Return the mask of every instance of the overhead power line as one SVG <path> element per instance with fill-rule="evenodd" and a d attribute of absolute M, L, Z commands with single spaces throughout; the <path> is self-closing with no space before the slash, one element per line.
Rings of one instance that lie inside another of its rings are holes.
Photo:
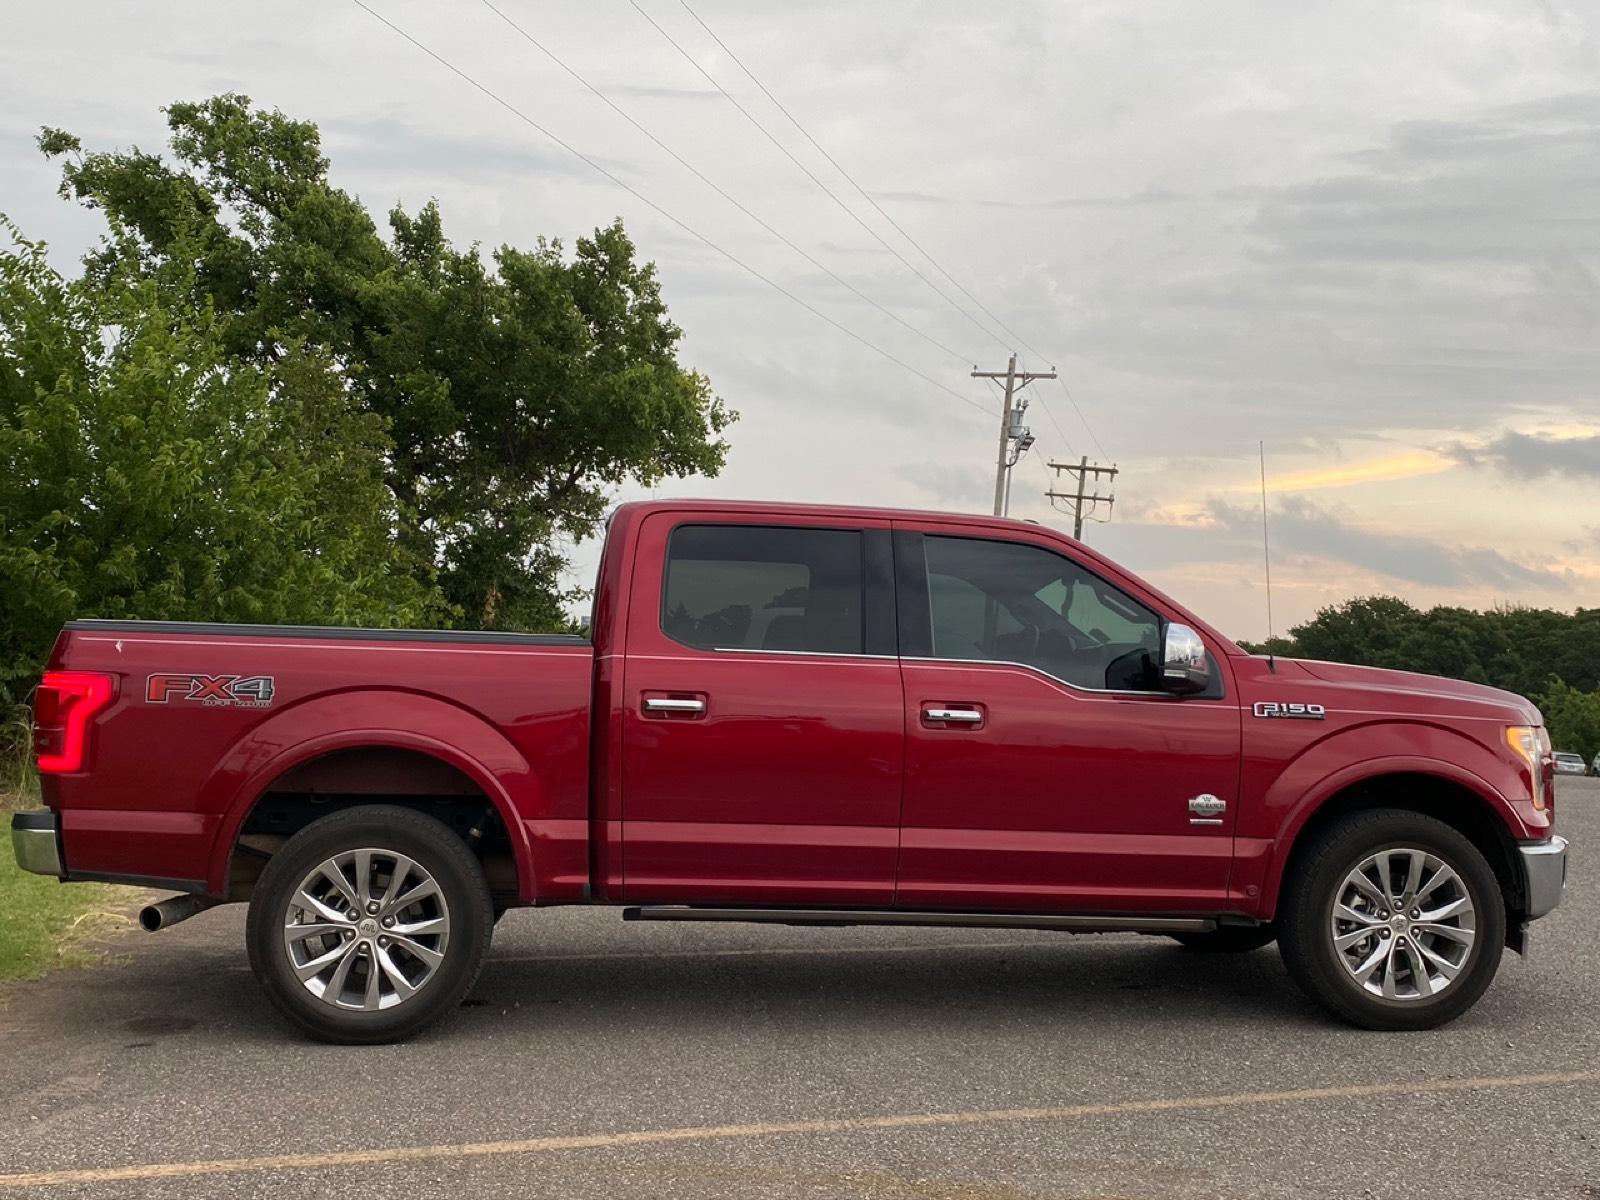
<path fill-rule="evenodd" d="M 810 144 L 855 190 L 875 211 L 964 296 L 986 315 L 1020 347 L 1042 360 L 1046 357 L 1030 346 L 1013 330 L 968 289 L 892 217 L 876 200 L 815 138 L 704 20 L 686 0 L 678 0 L 682 7 L 717 45 L 739 68 Z"/>
<path fill-rule="evenodd" d="M 680 5 L 705 33 L 806 140 L 894 230 L 965 297 L 1012 339 L 1015 346 L 1025 350 L 1040 361 L 1049 361 L 1048 357 L 1032 346 L 975 295 L 951 272 L 906 230 L 828 151 L 738 55 L 698 13 L 687 0 L 678 0 Z M 699 71 L 781 150 L 811 175 L 797 160 L 706 71 L 690 58 Z M 1058 377 L 1057 381 L 1068 402 L 1076 413 L 1086 432 L 1104 457 L 1108 456 L 1064 381 Z M 639 7 L 637 0 L 629 0 L 685 57 L 689 57 L 665 31 Z M 1060 425 L 1041 398 L 1040 403 L 1060 434 Z M 813 181 L 834 197 L 836 203 L 843 203 L 812 174 Z M 989 336 L 1001 341 L 991 330 L 984 329 Z M 846 205 L 846 209 L 860 223 L 860 219 Z M 954 306 L 971 320 L 975 320 L 958 306 Z M 1062 433 L 1062 441 L 1068 441 Z M 877 239 L 887 247 L 887 243 Z"/>
<path fill-rule="evenodd" d="M 935 293 L 983 334 L 1005 347 L 1007 342 L 992 329 L 987 327 L 946 293 L 900 251 L 883 237 L 786 146 L 753 114 L 709 72 L 658 22 L 635 0 L 629 0 L 633 8 L 749 122 L 856 223 Z"/>
<path fill-rule="evenodd" d="M 970 361 L 970 357 L 953 348 L 909 322 L 836 273 L 749 208 L 686 159 L 618 104 L 613 99 L 531 34 L 491 0 L 480 0 L 484 5 L 520 36 L 588 90 L 686 170 L 812 266 L 874 308 L 936 348 L 961 361 Z"/>
<path fill-rule="evenodd" d="M 1091 427 L 1074 397 L 1064 381 L 1058 378 L 1057 382 L 1090 438 L 1102 457 L 1107 458 L 1111 457 L 1106 451 Z M 1059 424 L 1057 428 L 1059 433 Z"/>
<path fill-rule="evenodd" d="M 667 221 L 830 326 L 870 350 L 956 399 L 992 417 L 991 410 L 929 375 L 834 319 L 737 256 L 655 202 L 601 164 L 558 136 L 512 103 L 381 14 L 363 0 L 351 0 L 355 5 L 396 34 L 556 145 L 574 156 Z"/>

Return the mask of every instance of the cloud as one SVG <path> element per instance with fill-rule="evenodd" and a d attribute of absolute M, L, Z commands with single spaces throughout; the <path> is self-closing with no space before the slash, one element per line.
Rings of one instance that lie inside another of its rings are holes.
<path fill-rule="evenodd" d="M 994 471 L 962 466 L 947 462 L 904 463 L 896 469 L 896 474 L 941 505 L 964 510 L 988 511 L 993 499 L 994 489 Z"/>
<path fill-rule="evenodd" d="M 1507 431 L 1485 445 L 1475 447 L 1457 443 L 1450 447 L 1450 452 L 1458 461 L 1471 466 L 1486 466 L 1501 471 L 1515 479 L 1529 480 L 1559 473 L 1580 479 L 1600 479 L 1600 434 L 1581 436 L 1557 436 Z"/>
<path fill-rule="evenodd" d="M 1531 588 L 1566 590 L 1572 583 L 1565 574 L 1524 565 L 1489 547 L 1447 545 L 1426 537 L 1369 528 L 1354 524 L 1332 509 L 1300 497 L 1286 497 L 1268 510 L 1274 551 L 1331 559 L 1409 583 L 1439 587 L 1482 588 L 1508 592 Z M 1218 524 L 1236 535 L 1259 529 L 1260 511 L 1213 499 L 1209 507 Z"/>
<path fill-rule="evenodd" d="M 1458 462 L 1450 457 L 1426 450 L 1409 450 L 1365 461 L 1303 471 L 1267 479 L 1267 488 L 1270 493 L 1311 491 L 1369 483 L 1395 481 L 1440 473 L 1452 469 Z M 1255 484 L 1242 484 L 1232 490 L 1238 491 L 1255 491 Z"/>

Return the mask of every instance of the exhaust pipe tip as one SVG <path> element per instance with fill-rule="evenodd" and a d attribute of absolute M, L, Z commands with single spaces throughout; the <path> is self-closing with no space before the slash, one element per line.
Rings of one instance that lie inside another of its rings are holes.
<path fill-rule="evenodd" d="M 139 914 L 139 923 L 144 930 L 153 933 L 176 924 L 212 907 L 218 902 L 214 898 L 198 895 L 179 895 L 144 907 Z"/>

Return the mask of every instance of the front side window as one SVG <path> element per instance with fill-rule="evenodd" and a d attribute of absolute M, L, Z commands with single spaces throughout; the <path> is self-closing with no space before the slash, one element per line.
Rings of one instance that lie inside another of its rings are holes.
<path fill-rule="evenodd" d="M 674 529 L 668 545 L 661 620 L 664 633 L 678 641 L 697 648 L 859 654 L 863 646 L 863 592 L 862 541 L 860 532 L 796 527 L 688 525 Z"/>
<path fill-rule="evenodd" d="M 928 535 L 924 540 L 933 657 L 1013 662 L 1028 665 L 1084 689 L 1158 690 L 1157 668 L 1162 626 L 1161 618 L 1142 603 L 1063 556 L 1040 547 L 1018 543 Z"/>

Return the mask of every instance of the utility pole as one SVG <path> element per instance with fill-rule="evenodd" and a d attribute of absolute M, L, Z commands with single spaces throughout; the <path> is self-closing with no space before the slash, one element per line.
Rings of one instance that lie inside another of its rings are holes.
<path fill-rule="evenodd" d="M 1099 504 L 1105 503 L 1108 516 L 1115 499 L 1114 493 L 1102 496 L 1098 491 L 1100 477 L 1105 476 L 1109 488 L 1118 473 L 1118 467 L 1091 464 L 1084 455 L 1078 464 L 1062 463 L 1050 460 L 1047 465 L 1059 475 L 1063 473 L 1076 478 L 1076 486 L 1072 492 L 1049 491 L 1047 495 L 1054 508 L 1056 500 L 1069 501 L 1074 520 L 1074 538 L 1081 541 L 1085 517 L 1093 518 Z M 1088 487 L 1094 488 L 1092 494 L 1085 494 Z"/>
<path fill-rule="evenodd" d="M 1019 422 L 1026 402 L 1017 407 L 1014 403 L 1020 391 L 1035 379 L 1056 379 L 1056 371 L 1042 372 L 1017 371 L 1016 354 L 1012 353 L 1005 372 L 972 370 L 971 377 L 1004 380 L 1004 399 L 999 433 L 993 514 L 1002 516 L 1007 506 L 1008 478 L 1010 470 L 1034 440 L 1029 430 Z"/>

